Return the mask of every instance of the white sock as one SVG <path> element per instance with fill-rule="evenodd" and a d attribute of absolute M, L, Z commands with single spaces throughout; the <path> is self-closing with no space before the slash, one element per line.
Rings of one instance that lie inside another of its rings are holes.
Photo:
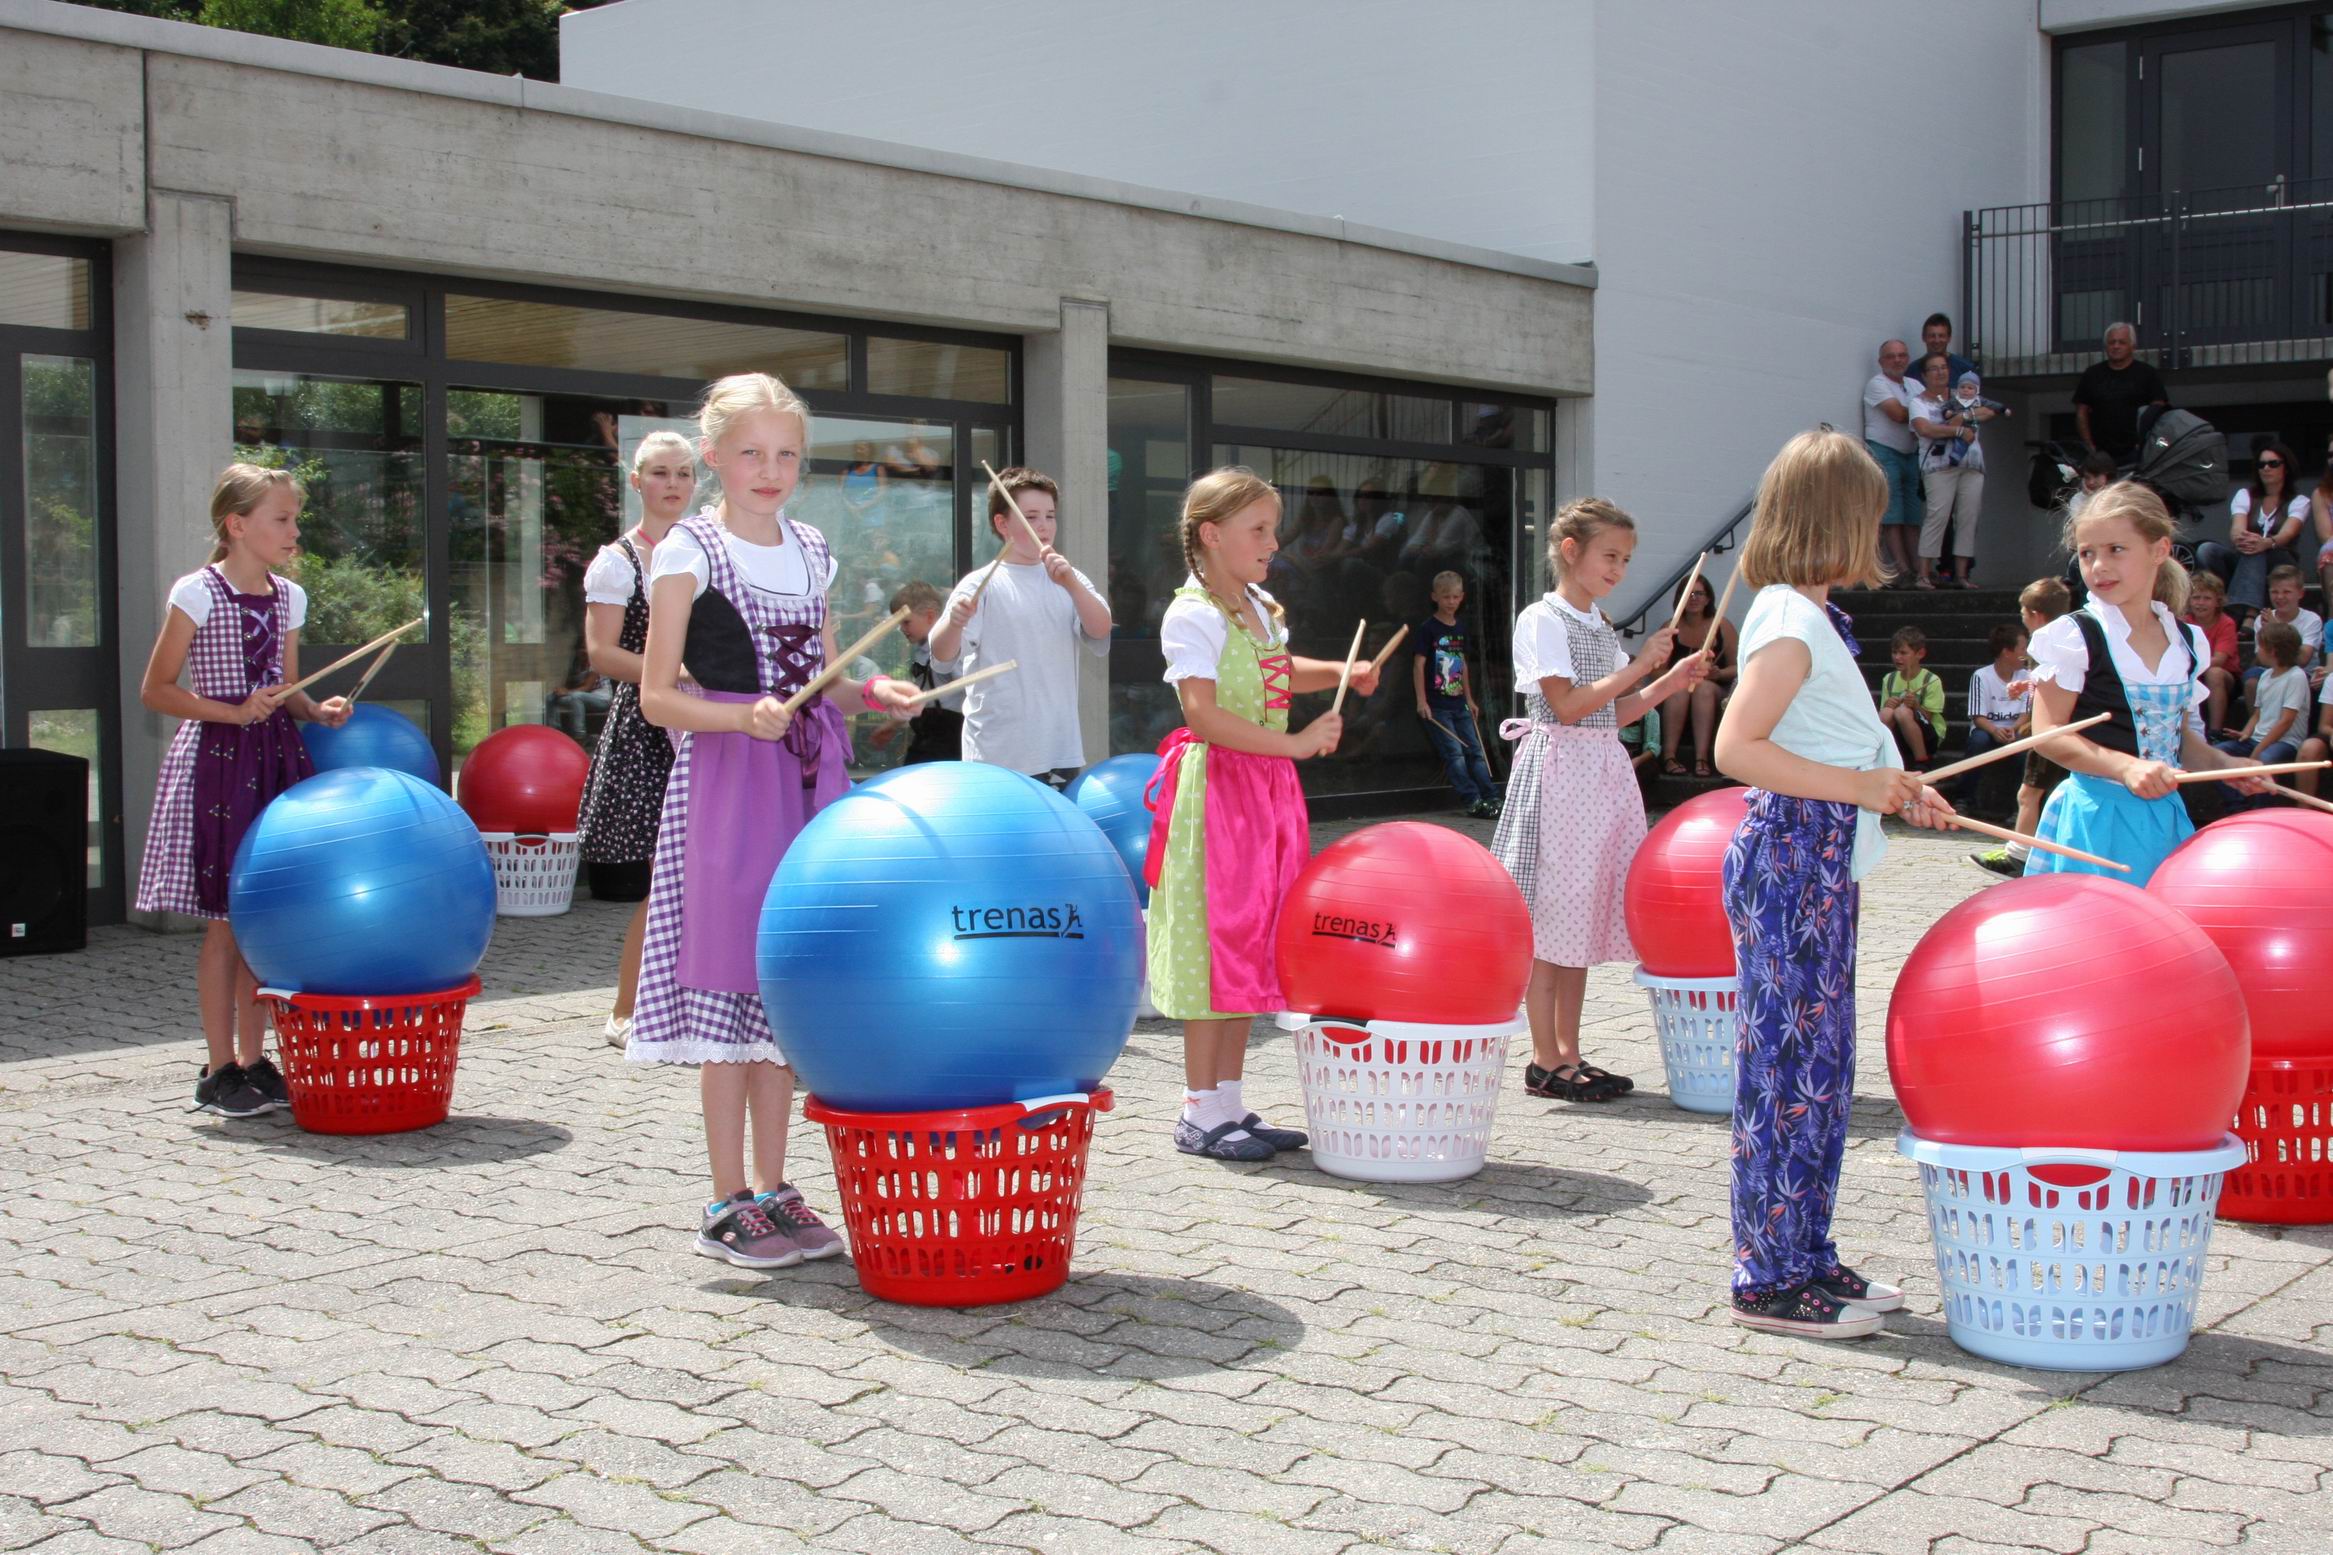
<path fill-rule="evenodd" d="M 1213 1126 L 1206 1116 L 1213 1110 L 1216 1094 L 1214 1090 L 1199 1091 L 1186 1089 L 1181 1112 L 1181 1119 L 1203 1129 Z"/>
<path fill-rule="evenodd" d="M 1242 1099 L 1242 1081 L 1236 1080 L 1220 1083 L 1215 1094 L 1223 1099 L 1224 1105 L 1220 1121 L 1237 1122 L 1245 1118 L 1249 1110 Z"/>
<path fill-rule="evenodd" d="M 2014 861 L 2023 862 L 2028 859 L 2030 852 L 2030 846 L 2021 842 L 2013 842 L 2006 845 L 2008 856 Z"/>

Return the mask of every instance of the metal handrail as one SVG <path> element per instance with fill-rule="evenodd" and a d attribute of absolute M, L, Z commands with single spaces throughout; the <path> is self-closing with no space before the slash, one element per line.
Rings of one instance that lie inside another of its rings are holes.
<path fill-rule="evenodd" d="M 1722 555 L 1734 549 L 1734 533 L 1752 517 L 1756 500 L 1752 497 L 1744 500 L 1736 511 L 1694 549 L 1690 555 L 1640 601 L 1632 613 L 1622 616 L 1607 611 L 1607 617 L 1621 635 L 1632 638 L 1638 635 L 1646 618 L 1662 607 L 1662 601 L 1670 597 L 1692 571 L 1695 561 L 1704 553 Z"/>

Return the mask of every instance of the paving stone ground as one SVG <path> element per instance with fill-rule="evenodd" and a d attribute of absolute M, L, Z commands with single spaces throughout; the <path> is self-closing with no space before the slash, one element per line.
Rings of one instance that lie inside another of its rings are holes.
<path fill-rule="evenodd" d="M 1385 1550 L 1507 1555 L 1616 1549 L 1752 1555 L 1770 1551 L 2326 1551 L 2333 1535 L 2333 1229 L 2217 1228 L 2194 1345 L 2173 1365 L 2132 1375 L 2038 1373 L 1974 1360 L 1945 1337 L 1915 1173 L 1899 1156 L 1880 1042 L 1887 989 L 1922 928 L 1985 880 L 1950 841 L 1905 832 L 1866 891 L 1859 1007 L 1864 1046 L 1839 1222 L 1850 1257 L 1912 1290 L 1884 1338 L 1842 1347 L 1756 1336 L 1723 1323 L 1727 1126 L 1669 1105 L 1645 1002 L 1616 967 L 1590 981 L 1590 1055 L 1641 1080 L 1626 1102 L 1577 1108 L 1506 1094 L 1487 1170 L 1456 1186 L 1370 1186 L 1325 1177 L 1301 1158 L 1236 1169 L 1174 1155 L 1165 1140 L 1179 1078 L 1179 1036 L 1146 1023 L 1111 1077 L 1120 1108 L 1100 1125 L 1073 1280 L 1055 1297 L 965 1312 L 875 1303 L 840 1263 L 752 1278 L 688 1253 L 702 1170 L 693 1076 L 628 1068 L 598 1038 L 626 907 L 588 902 L 554 920 L 502 920 L 468 1024 L 453 1119 L 424 1133 L 351 1140 L 193 1114 L 192 939 L 107 929 L 84 954 L 0 963 L 0 1549 L 96 1552 L 815 1551 L 1279 1555 Z M 1271 1037 L 1253 1055 L 1249 1095 L 1291 1122 L 1299 1111 L 1288 1040 Z M 793 1169 L 815 1204 L 836 1207 L 823 1139 L 803 1133 Z"/>

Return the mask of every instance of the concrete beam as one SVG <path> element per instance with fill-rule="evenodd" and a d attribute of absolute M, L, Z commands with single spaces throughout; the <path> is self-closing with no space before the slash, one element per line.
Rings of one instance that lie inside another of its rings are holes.
<path fill-rule="evenodd" d="M 0 31 L 0 148 L 5 148 L 4 173 L 0 173 L 0 225 L 94 235 L 136 232 L 144 227 L 145 165 L 142 57 L 136 50 L 12 30 Z"/>
<path fill-rule="evenodd" d="M 1107 389 L 1111 312 L 1108 303 L 1084 298 L 1061 298 L 1058 330 L 1028 335 L 1024 343 L 1023 419 L 1028 463 L 1054 476 L 1061 486 L 1061 533 L 1058 547 L 1108 598 L 1109 556 Z M 1109 755 L 1109 665 L 1106 657 L 1080 655 L 1079 718 L 1088 765 Z"/>
<path fill-rule="evenodd" d="M 149 56 L 149 131 L 156 184 L 234 197 L 239 250 L 1022 333 L 1057 329 L 1063 296 L 1108 296 L 1119 341 L 1267 362 L 1325 366 L 1516 392 L 1583 393 L 1591 386 L 1590 287 L 1336 239 L 630 124 L 178 55 Z"/>
<path fill-rule="evenodd" d="M 149 649 L 159 632 L 170 582 L 201 564 L 210 547 L 208 496 L 231 450 L 231 207 L 225 200 L 156 191 L 143 233 L 114 244 L 117 493 L 122 522 L 117 525 L 124 829 L 129 881 L 137 881 L 161 758 L 177 721 L 142 709 L 139 690 Z M 136 915 L 151 927 L 183 926 L 183 920 Z"/>

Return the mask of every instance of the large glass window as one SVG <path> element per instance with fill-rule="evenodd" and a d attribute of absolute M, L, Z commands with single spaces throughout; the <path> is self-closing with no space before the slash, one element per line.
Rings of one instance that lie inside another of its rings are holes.
<path fill-rule="evenodd" d="M 94 647 L 100 641 L 97 434 L 94 362 L 78 358 L 28 354 L 21 358 L 22 430 L 21 450 L 27 557 L 24 603 L 28 644 L 47 647 Z"/>
<path fill-rule="evenodd" d="M 77 330 L 92 327 L 92 266 L 88 260 L 72 256 L 0 250 L 0 325 L 17 325 L 43 328 Z"/>
<path fill-rule="evenodd" d="M 234 327 L 371 339 L 402 340 L 410 337 L 410 309 L 403 303 L 278 294 L 237 289 L 233 294 Z"/>
<path fill-rule="evenodd" d="M 292 469 L 305 490 L 297 578 L 309 596 L 308 617 L 301 633 L 307 667 L 318 667 L 315 649 L 359 644 L 426 611 L 422 393 L 417 383 L 239 371 L 233 380 L 236 456 L 255 463 Z M 432 640 L 436 624 L 428 623 L 404 640 L 409 646 Z"/>
<path fill-rule="evenodd" d="M 1281 543 L 1266 585 L 1285 610 L 1295 653 L 1341 659 L 1359 622 L 1367 621 L 1363 651 L 1373 653 L 1406 624 L 1419 637 L 1437 577 L 1452 574 L 1465 595 L 1458 619 L 1469 635 L 1468 686 L 1490 720 L 1510 705 L 1508 628 L 1521 586 L 1536 593 L 1538 575 L 1517 547 L 1535 548 L 1552 486 L 1552 414 L 1545 406 L 1468 399 L 1445 391 L 1269 379 L 1250 373 L 1212 374 L 1129 358 L 1108 384 L 1112 531 L 1110 589 L 1115 625 L 1111 670 L 1111 749 L 1148 750 L 1182 721 L 1177 698 L 1161 679 L 1158 622 L 1187 571 L 1179 539 L 1180 501 L 1191 477 L 1215 465 L 1246 464 L 1275 486 L 1282 503 Z M 1443 771 L 1418 717 L 1414 659 L 1406 647 L 1389 660 L 1377 694 L 1345 703 L 1347 734 L 1336 756 L 1299 767 L 1307 791 L 1319 796 L 1436 787 Z M 1327 695 L 1299 697 L 1291 721 L 1301 724 L 1326 706 Z M 1230 428 L 1280 431 L 1246 438 L 1223 435 Z"/>
<path fill-rule="evenodd" d="M 446 352 L 453 359 L 703 381 L 734 373 L 758 371 L 776 375 L 798 391 L 848 388 L 848 340 L 840 333 L 455 293 L 445 299 Z"/>
<path fill-rule="evenodd" d="M 2135 162 L 2130 145 L 2133 79 L 2130 44 L 2120 41 L 2061 47 L 2059 54 L 2059 197 L 2064 203 L 2119 198 L 2128 191 L 2135 176 Z"/>

